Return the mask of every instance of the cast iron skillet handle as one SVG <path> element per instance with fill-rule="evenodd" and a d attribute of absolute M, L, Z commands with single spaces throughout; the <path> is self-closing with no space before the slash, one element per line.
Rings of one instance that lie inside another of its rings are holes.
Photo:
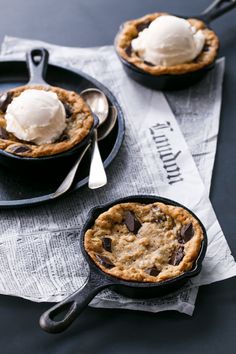
<path fill-rule="evenodd" d="M 35 48 L 28 52 L 27 51 L 26 57 L 27 65 L 29 73 L 30 78 L 28 84 L 33 85 L 35 84 L 48 85 L 45 81 L 44 79 L 46 74 L 47 66 L 48 62 L 49 54 L 47 50 L 43 48 Z"/>
<path fill-rule="evenodd" d="M 41 315 L 39 322 L 41 328 L 45 331 L 51 333 L 59 333 L 63 331 L 68 328 L 75 319 L 85 308 L 96 295 L 97 294 L 104 289 L 113 285 L 113 283 L 96 273 L 90 273 L 89 278 L 85 286 L 81 290 L 77 291 L 67 298 L 61 302 L 57 304 Z M 54 317 L 66 311 L 66 313 L 61 320 L 56 321 Z"/>
<path fill-rule="evenodd" d="M 215 0 L 207 9 L 203 11 L 201 15 L 199 16 L 204 22 L 209 23 L 213 20 L 219 17 L 232 9 L 236 6 L 236 0 Z"/>

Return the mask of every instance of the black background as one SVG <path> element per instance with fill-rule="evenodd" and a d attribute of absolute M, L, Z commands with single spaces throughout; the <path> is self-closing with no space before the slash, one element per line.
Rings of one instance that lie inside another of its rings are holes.
<path fill-rule="evenodd" d="M 154 314 L 130 311 L 94 309 L 88 308 L 66 333 L 58 335 L 49 335 L 39 330 L 38 321 L 40 314 L 48 308 L 51 304 L 37 304 L 17 298 L 0 296 L 0 353 L 5 354 L 54 354 L 95 353 L 99 354 L 188 353 L 230 354 L 236 352 L 236 283 L 234 278 L 216 284 L 205 286 L 200 289 L 193 317 L 173 312 Z M 192 1 L 184 0 L 46 0 L 0 0 L 0 41 L 6 35 L 45 40 L 49 42 L 64 45 L 85 47 L 111 44 L 121 22 L 127 19 L 138 17 L 150 12 L 161 11 L 168 11 L 175 14 L 190 15 L 197 14 L 209 5 L 210 1 L 204 0 Z M 236 255 L 235 183 L 236 179 L 236 115 L 235 111 L 236 97 L 236 9 L 213 22 L 212 27 L 217 33 L 221 41 L 220 54 L 226 56 L 226 62 L 220 132 L 211 193 L 211 199 L 220 222 L 232 251 Z"/>

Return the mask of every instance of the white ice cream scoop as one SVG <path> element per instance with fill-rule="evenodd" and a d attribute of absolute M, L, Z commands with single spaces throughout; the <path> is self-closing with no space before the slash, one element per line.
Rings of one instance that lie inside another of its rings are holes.
<path fill-rule="evenodd" d="M 133 49 L 138 55 L 142 59 L 154 65 L 171 66 L 190 62 L 199 55 L 203 48 L 205 41 L 205 37 L 201 30 L 197 30 L 185 19 L 169 15 L 163 15 L 152 21 L 149 27 L 140 32 L 138 37 L 132 40 L 131 44 Z"/>
<path fill-rule="evenodd" d="M 27 89 L 20 94 L 19 96 L 14 98 L 8 106 L 5 117 L 6 121 L 6 130 L 14 134 L 19 139 L 26 141 L 33 142 L 38 145 L 50 143 L 54 142 L 62 133 L 66 126 L 66 116 L 65 109 L 62 103 L 58 98 L 57 94 L 53 92 L 36 89 Z"/>

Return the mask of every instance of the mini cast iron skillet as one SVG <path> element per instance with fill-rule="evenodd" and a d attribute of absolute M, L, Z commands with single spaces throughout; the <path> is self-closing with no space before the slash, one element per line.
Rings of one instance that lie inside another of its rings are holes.
<path fill-rule="evenodd" d="M 156 196 L 142 195 L 138 196 L 130 196 L 125 198 L 119 199 L 107 204 L 93 208 L 89 213 L 87 220 L 81 231 L 80 246 L 86 261 L 89 266 L 90 272 L 87 283 L 83 288 L 78 290 L 60 303 L 54 306 L 43 314 L 40 319 L 40 325 L 43 330 L 52 333 L 58 333 L 64 331 L 85 308 L 95 296 L 105 288 L 110 288 L 119 293 L 125 296 L 133 298 L 151 298 L 164 295 L 174 291 L 181 287 L 190 278 L 196 276 L 200 272 L 203 259 L 205 255 L 207 246 L 207 237 L 205 228 L 195 214 L 182 205 L 172 200 Z M 93 226 L 96 218 L 102 213 L 106 211 L 111 207 L 119 203 L 125 202 L 137 202 L 147 204 L 158 202 L 181 207 L 185 209 L 196 218 L 202 228 L 204 237 L 198 257 L 192 269 L 177 277 L 157 283 L 125 281 L 107 274 L 98 267 L 88 255 L 84 248 L 84 236 L 87 230 Z M 63 313 L 63 319 L 56 321 L 56 316 Z"/>
<path fill-rule="evenodd" d="M 120 56 L 118 52 L 117 53 L 123 65 L 125 71 L 129 77 L 143 85 L 157 90 L 175 90 L 182 89 L 194 84 L 204 77 L 206 73 L 214 67 L 215 61 L 208 66 L 196 71 L 191 72 L 184 74 L 166 74 L 158 76 L 152 75 L 142 70 L 134 65 L 130 63 Z M 219 17 L 232 9 L 236 6 L 236 0 L 215 0 L 202 14 L 195 16 L 178 16 L 186 19 L 189 18 L 195 18 L 201 20 L 206 24 L 209 25 L 211 21 Z M 120 29 L 115 39 L 115 49 L 117 40 L 122 30 L 124 25 L 121 25 Z"/>
<path fill-rule="evenodd" d="M 82 147 L 89 143 L 94 129 L 98 123 L 98 119 L 94 116 L 94 123 L 88 135 L 78 144 L 76 146 L 69 150 L 55 155 L 35 158 L 31 157 L 26 157 L 15 155 L 0 149 L 0 162 L 6 166 L 18 171 L 18 173 L 21 172 L 33 173 L 33 172 L 44 169 L 51 170 L 55 169 L 60 168 L 61 164 L 70 164 L 75 159 Z M 26 57 L 27 65 L 29 73 L 29 82 L 25 85 L 41 85 L 49 87 L 50 86 L 44 79 L 46 74 L 48 62 L 49 54 L 47 50 L 43 48 L 38 48 L 27 52 Z"/>

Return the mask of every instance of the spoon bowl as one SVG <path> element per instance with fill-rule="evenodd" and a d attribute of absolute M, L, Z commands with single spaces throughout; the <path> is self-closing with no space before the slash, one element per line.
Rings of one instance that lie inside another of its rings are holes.
<path fill-rule="evenodd" d="M 83 90 L 80 94 L 81 96 L 88 105 L 93 113 L 98 117 L 99 121 L 99 126 L 105 122 L 108 116 L 109 110 L 109 106 L 108 101 L 105 95 L 101 90 L 94 88 L 88 88 L 90 89 Z"/>

